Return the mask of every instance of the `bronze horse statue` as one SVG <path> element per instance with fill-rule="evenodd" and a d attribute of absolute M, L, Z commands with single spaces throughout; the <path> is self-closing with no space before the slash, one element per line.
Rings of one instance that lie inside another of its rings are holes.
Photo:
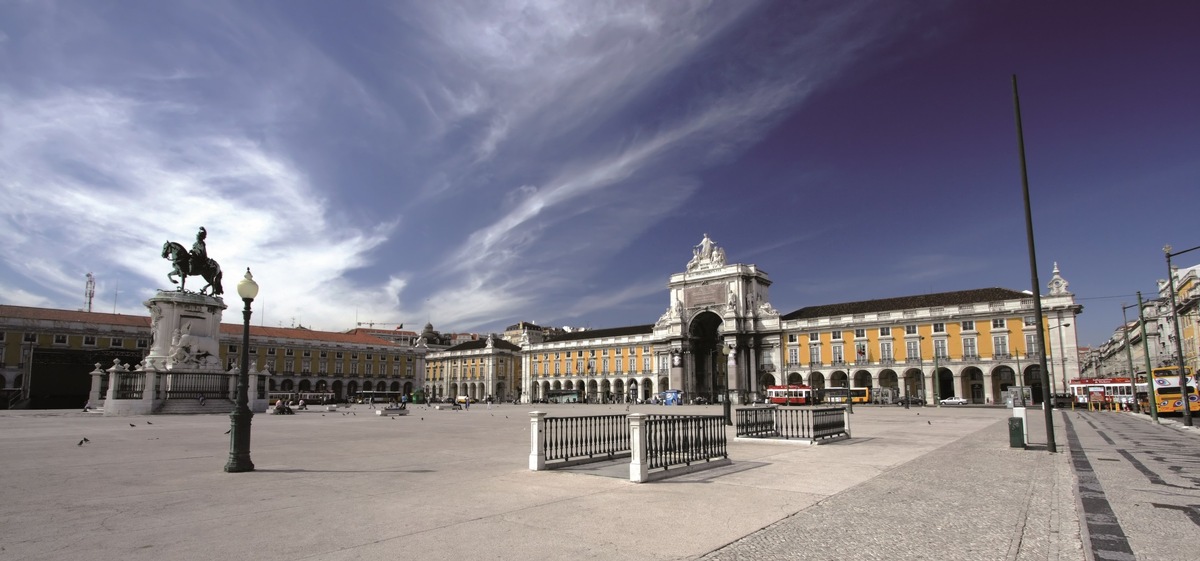
<path fill-rule="evenodd" d="M 203 262 L 193 263 L 193 256 L 181 243 L 166 241 L 163 246 L 162 257 L 172 262 L 174 269 L 167 277 L 172 283 L 180 285 L 180 291 L 184 290 L 187 276 L 201 276 L 207 283 L 199 292 L 204 295 L 207 289 L 211 288 L 211 294 L 215 296 L 223 294 L 223 290 L 221 282 L 223 274 L 218 263 L 210 257 Z M 176 276 L 181 277 L 177 282 Z"/>

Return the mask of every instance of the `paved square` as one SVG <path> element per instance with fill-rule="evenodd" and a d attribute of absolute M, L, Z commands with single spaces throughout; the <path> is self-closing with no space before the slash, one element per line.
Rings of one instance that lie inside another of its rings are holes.
<path fill-rule="evenodd" d="M 935 408 L 858 407 L 852 418 L 852 441 L 816 447 L 730 442 L 732 466 L 647 485 L 571 472 L 529 472 L 529 406 L 475 406 L 469 411 L 435 411 L 417 405 L 409 417 L 379 417 L 360 404 L 344 412 L 307 411 L 291 416 L 255 415 L 251 450 L 256 472 L 230 475 L 221 471 L 229 454 L 228 416 L 109 417 L 73 412 L 3 412 L 0 416 L 0 527 L 0 558 L 23 559 L 455 559 L 679 559 L 705 555 L 834 495 L 979 431 L 1004 439 L 996 427 L 1009 413 L 999 408 Z M 552 415 L 625 413 L 625 406 L 538 405 Z M 719 406 L 671 408 L 671 412 L 719 414 Z M 647 406 L 633 411 L 663 412 L 664 408 Z M 956 478 L 971 477 L 947 465 Z"/>

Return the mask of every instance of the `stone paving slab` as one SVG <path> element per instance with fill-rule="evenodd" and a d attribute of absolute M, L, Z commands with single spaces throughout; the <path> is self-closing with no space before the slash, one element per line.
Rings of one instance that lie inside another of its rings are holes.
<path fill-rule="evenodd" d="M 1063 475 L 1049 454 L 1006 450 L 1005 409 L 977 407 L 912 409 L 857 406 L 849 442 L 798 448 L 752 443 L 730 443 L 731 466 L 648 484 L 571 472 L 528 471 L 529 407 L 506 405 L 463 411 L 436 411 L 417 406 L 407 418 L 377 417 L 361 406 L 346 412 L 305 412 L 291 416 L 254 416 L 251 452 L 256 472 L 230 475 L 221 470 L 228 456 L 228 417 L 216 415 L 114 418 L 76 413 L 0 412 L 0 558 L 7 559 L 369 559 L 691 559 L 729 554 L 740 539 L 752 540 L 770 526 L 805 519 L 802 536 L 821 536 L 812 551 L 840 551 L 837 544 L 881 558 L 879 537 L 885 529 L 906 536 L 888 559 L 947 558 L 917 546 L 942 539 L 966 553 L 1012 546 L 1020 520 L 1044 533 L 1047 551 L 1061 551 L 1074 516 L 1027 497 L 1057 496 Z M 625 406 L 538 405 L 552 415 L 624 413 Z M 968 491 L 1024 498 L 1002 504 L 967 500 Z M 959 489 L 960 503 L 928 501 L 948 487 Z M 672 413 L 718 414 L 719 406 L 670 408 Z M 842 528 L 859 529 L 857 542 L 831 538 Z M 1037 532 L 1028 530 L 1016 552 L 1032 551 Z M 934 519 L 940 512 L 945 520 L 938 526 L 914 523 Z M 662 407 L 633 408 L 635 412 L 664 412 Z M 904 528 L 929 528 L 928 533 L 898 532 Z M 1049 555 L 993 558 L 1054 559 Z"/>

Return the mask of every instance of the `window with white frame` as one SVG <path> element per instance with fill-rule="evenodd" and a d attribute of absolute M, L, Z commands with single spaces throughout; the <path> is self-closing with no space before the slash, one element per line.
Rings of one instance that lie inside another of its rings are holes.
<path fill-rule="evenodd" d="M 932 331 L 935 333 L 945 333 L 945 324 L 940 322 L 933 323 Z"/>
<path fill-rule="evenodd" d="M 879 330 L 879 336 L 882 337 L 890 337 L 891 335 L 891 331 L 890 327 L 880 327 Z"/>
<path fill-rule="evenodd" d="M 992 319 L 992 329 L 1006 329 L 1006 320 L 1002 318 Z"/>
<path fill-rule="evenodd" d="M 977 340 L 973 337 L 964 337 L 962 340 L 964 352 L 964 357 L 978 357 Z"/>
<path fill-rule="evenodd" d="M 810 343 L 811 342 L 818 342 L 819 340 L 819 333 L 815 332 L 812 332 L 808 334 Z"/>
<path fill-rule="evenodd" d="M 894 360 L 893 349 L 893 344 L 890 342 L 880 342 L 880 359 L 886 361 L 890 361 Z"/>
<path fill-rule="evenodd" d="M 617 358 L 616 361 L 616 372 L 621 373 L 624 369 L 624 359 L 622 358 Z"/>
<path fill-rule="evenodd" d="M 306 374 L 311 373 L 311 359 L 303 359 L 302 364 L 301 371 Z"/>
<path fill-rule="evenodd" d="M 917 326 L 915 325 L 906 325 L 905 328 L 905 334 L 908 335 L 913 335 L 917 334 Z"/>
<path fill-rule="evenodd" d="M 353 375 L 357 375 L 358 373 L 358 365 L 360 365 L 356 362 L 351 362 L 350 365 L 350 374 Z"/>
<path fill-rule="evenodd" d="M 961 322 L 961 327 L 962 331 L 975 331 L 975 325 L 973 320 L 966 320 Z"/>
<path fill-rule="evenodd" d="M 906 341 L 906 357 L 909 359 L 920 359 L 921 355 L 919 345 L 919 341 Z"/>
<path fill-rule="evenodd" d="M 1026 354 L 1038 352 L 1037 342 L 1037 338 L 1036 334 L 1025 334 L 1025 344 Z"/>
<path fill-rule="evenodd" d="M 136 340 L 136 344 L 137 348 L 148 348 L 148 339 L 140 338 Z"/>
<path fill-rule="evenodd" d="M 109 347 L 119 348 L 124 346 L 123 338 L 111 338 Z"/>
<path fill-rule="evenodd" d="M 285 349 L 285 356 L 294 356 L 294 349 L 290 348 L 286 348 L 288 349 Z"/>
<path fill-rule="evenodd" d="M 821 353 L 821 347 L 818 345 L 810 345 L 810 364 L 817 365 L 822 364 Z"/>
<path fill-rule="evenodd" d="M 285 362 L 284 373 L 294 373 L 294 361 L 291 359 L 287 359 Z"/>
<path fill-rule="evenodd" d="M 1031 327 L 1036 325 L 1036 320 L 1035 316 L 1025 316 L 1023 319 L 1024 326 Z"/>
<path fill-rule="evenodd" d="M 67 335 L 60 334 L 56 334 L 54 337 L 54 344 L 60 345 L 64 345 L 68 343 Z"/>
<path fill-rule="evenodd" d="M 30 343 L 37 343 L 37 333 L 27 332 L 23 336 L 23 342 Z"/>
<path fill-rule="evenodd" d="M 934 349 L 935 357 L 940 358 L 948 358 L 947 345 L 947 341 L 944 339 L 934 339 Z"/>
<path fill-rule="evenodd" d="M 609 372 L 609 360 L 607 357 L 602 359 L 602 372 L 606 373 Z"/>
<path fill-rule="evenodd" d="M 788 349 L 788 364 L 798 364 L 798 352 L 799 352 L 798 348 L 792 347 Z"/>
<path fill-rule="evenodd" d="M 647 354 L 643 354 L 642 365 L 642 372 L 649 372 L 651 367 L 651 358 Z"/>
<path fill-rule="evenodd" d="M 334 364 L 334 372 L 337 376 L 343 374 L 344 370 L 344 363 L 335 361 Z"/>
<path fill-rule="evenodd" d="M 834 330 L 836 331 L 831 332 L 831 339 L 834 340 L 842 340 L 842 331 L 838 330 Z"/>
<path fill-rule="evenodd" d="M 1008 355 L 1008 338 L 1004 335 L 993 336 L 993 343 L 994 353 L 998 355 Z"/>
<path fill-rule="evenodd" d="M 869 361 L 867 344 L 864 342 L 859 342 L 855 344 L 855 362 L 864 362 Z"/>
<path fill-rule="evenodd" d="M 855 329 L 854 330 L 854 337 L 857 338 L 865 338 L 865 329 L 863 328 L 857 328 Z"/>
<path fill-rule="evenodd" d="M 796 343 L 798 339 L 797 334 L 795 333 L 789 333 L 788 336 L 787 341 L 790 343 Z"/>
<path fill-rule="evenodd" d="M 95 346 L 97 343 L 97 338 L 92 335 L 85 335 L 83 338 L 83 344 L 86 346 Z"/>

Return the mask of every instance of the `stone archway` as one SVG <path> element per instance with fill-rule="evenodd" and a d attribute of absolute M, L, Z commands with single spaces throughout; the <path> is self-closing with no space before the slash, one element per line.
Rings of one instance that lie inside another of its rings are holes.
<path fill-rule="evenodd" d="M 978 367 L 971 366 L 964 369 L 961 375 L 962 397 L 969 399 L 973 403 L 984 403 L 985 399 L 983 373 Z"/>
<path fill-rule="evenodd" d="M 790 372 L 787 377 L 787 385 L 805 385 L 804 382 L 803 375 L 798 372 Z"/>
<path fill-rule="evenodd" d="M 936 399 L 944 399 L 956 395 L 953 381 L 953 372 L 949 369 L 945 367 L 938 367 L 935 379 L 937 384 Z"/>
<path fill-rule="evenodd" d="M 872 378 L 870 372 L 865 370 L 859 370 L 854 373 L 852 380 L 853 380 L 852 387 L 859 387 L 872 388 L 873 386 Z"/>
<path fill-rule="evenodd" d="M 809 378 L 809 386 L 815 390 L 825 389 L 826 385 L 824 373 L 819 372 L 811 372 Z"/>
<path fill-rule="evenodd" d="M 715 313 L 706 311 L 698 314 L 690 321 L 687 332 L 689 339 L 689 348 L 691 356 L 690 372 L 685 372 L 684 384 L 685 400 L 691 400 L 701 396 L 713 404 L 717 402 L 716 395 L 723 395 L 726 388 L 726 382 L 724 374 L 725 364 L 719 333 L 723 320 Z"/>
<path fill-rule="evenodd" d="M 1028 386 L 1032 395 L 1032 399 L 1035 404 L 1042 403 L 1044 394 L 1042 384 L 1041 367 L 1037 364 L 1031 364 L 1023 369 L 1023 375 L 1024 385 Z"/>
<path fill-rule="evenodd" d="M 343 384 L 341 380 L 335 380 L 331 385 L 331 390 L 333 393 L 335 398 L 340 399 L 344 396 L 342 392 L 343 388 Z"/>

